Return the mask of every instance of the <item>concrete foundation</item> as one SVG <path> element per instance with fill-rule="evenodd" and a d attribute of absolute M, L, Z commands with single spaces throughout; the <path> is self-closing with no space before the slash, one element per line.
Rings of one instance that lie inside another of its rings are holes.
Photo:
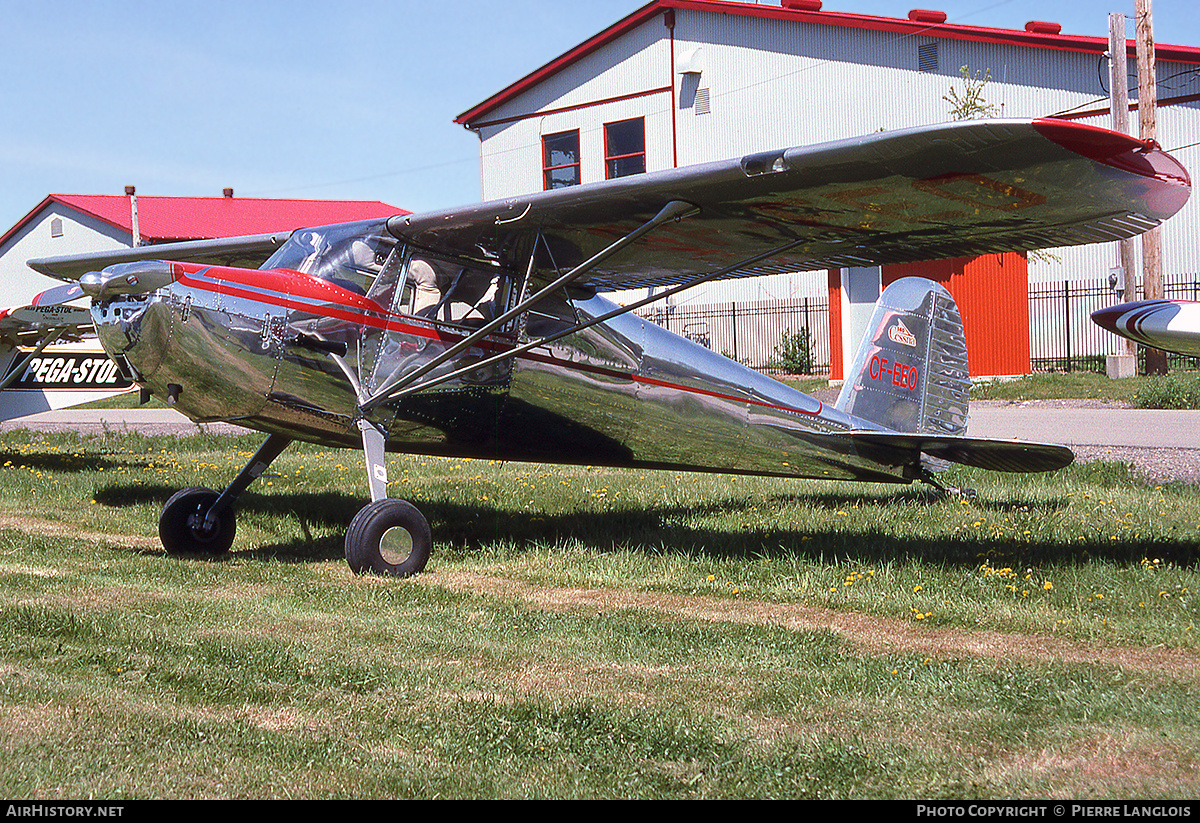
<path fill-rule="evenodd" d="M 1137 355 L 1114 354 L 1106 356 L 1106 374 L 1111 379 L 1119 379 L 1133 377 L 1137 375 Z"/>

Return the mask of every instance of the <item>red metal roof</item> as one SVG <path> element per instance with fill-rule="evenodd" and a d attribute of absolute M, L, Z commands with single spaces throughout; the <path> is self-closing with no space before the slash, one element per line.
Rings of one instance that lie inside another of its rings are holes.
<path fill-rule="evenodd" d="M 221 238 L 289 231 L 302 227 L 387 217 L 410 212 L 378 201 L 298 200 L 221 197 L 167 197 L 137 195 L 139 234 L 142 240 L 150 243 Z M 52 202 L 105 222 L 127 233 L 132 233 L 132 214 L 130 197 L 122 195 L 87 195 L 51 194 L 0 238 L 0 246 Z"/>
<path fill-rule="evenodd" d="M 1045 21 L 1029 21 L 1023 30 L 989 28 L 946 23 L 946 13 L 915 8 L 905 19 L 847 13 L 821 11 L 821 0 L 781 0 L 780 5 L 760 5 L 729 0 L 654 0 L 601 32 L 455 118 L 456 123 L 468 125 L 615 39 L 655 17 L 679 9 L 771 19 L 790 20 L 799 23 L 838 26 L 970 41 L 1102 54 L 1108 50 L 1108 37 L 1091 37 L 1062 34 L 1059 25 Z M 1200 64 L 1200 47 L 1174 46 L 1155 43 L 1156 57 L 1160 60 Z M 1131 56 L 1136 52 L 1135 41 L 1129 39 L 1128 46 Z"/>

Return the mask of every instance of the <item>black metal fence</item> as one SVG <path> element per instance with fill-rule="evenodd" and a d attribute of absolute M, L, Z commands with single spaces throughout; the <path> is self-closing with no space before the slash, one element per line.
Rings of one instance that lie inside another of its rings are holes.
<path fill-rule="evenodd" d="M 637 312 L 647 319 L 755 369 L 827 375 L 830 369 L 829 305 L 825 297 L 794 299 L 696 305 L 650 306 Z M 1032 284 L 1029 291 L 1030 367 L 1032 372 L 1106 372 L 1106 355 L 1119 352 L 1119 339 L 1090 321 L 1091 312 L 1123 301 L 1103 280 Z M 1200 300 L 1200 278 L 1193 274 L 1168 279 L 1164 284 L 1165 295 L 1170 298 Z M 1171 368 L 1200 369 L 1200 359 L 1169 355 Z"/>
<path fill-rule="evenodd" d="M 1031 285 L 1029 297 L 1031 370 L 1035 372 L 1106 372 L 1106 356 L 1119 351 L 1120 339 L 1091 321 L 1090 316 L 1093 311 L 1125 301 L 1125 297 L 1117 295 L 1104 280 Z M 1178 299 L 1200 299 L 1200 281 L 1193 275 L 1171 279 L 1164 283 L 1165 297 Z M 1200 359 L 1170 355 L 1168 361 L 1172 368 L 1200 368 Z M 1138 295 L 1127 300 L 1142 299 L 1140 286 Z M 1144 363 L 1139 363 L 1139 372 L 1144 371 Z"/>
<path fill-rule="evenodd" d="M 650 306 L 639 311 L 640 316 L 754 369 L 790 371 L 811 374 L 828 374 L 830 367 L 828 301 L 824 297 L 698 305 Z"/>

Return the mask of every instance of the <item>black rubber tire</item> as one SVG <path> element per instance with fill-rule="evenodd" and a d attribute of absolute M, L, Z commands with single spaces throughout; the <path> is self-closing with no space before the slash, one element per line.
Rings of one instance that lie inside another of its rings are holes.
<path fill-rule="evenodd" d="M 169 555 L 187 555 L 216 556 L 228 551 L 233 544 L 236 526 L 235 517 L 231 509 L 219 517 L 211 530 L 206 532 L 198 527 L 219 496 L 217 492 L 203 487 L 194 487 L 180 490 L 168 500 L 160 514 L 159 527 L 160 542 Z"/>
<path fill-rule="evenodd" d="M 432 549 L 431 529 L 425 517 L 411 504 L 403 500 L 390 498 L 372 502 L 359 511 L 350 523 L 345 540 L 345 556 L 350 567 L 356 574 L 369 573 L 406 578 L 424 570 Z"/>

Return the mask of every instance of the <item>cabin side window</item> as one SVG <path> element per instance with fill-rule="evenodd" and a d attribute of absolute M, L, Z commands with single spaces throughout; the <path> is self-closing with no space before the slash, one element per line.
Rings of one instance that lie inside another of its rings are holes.
<path fill-rule="evenodd" d="M 402 245 L 396 244 L 388 255 L 379 272 L 368 287 L 366 294 L 367 298 L 374 301 L 385 310 L 392 308 L 396 290 L 397 284 L 403 280 L 405 257 L 405 250 Z"/>
<path fill-rule="evenodd" d="M 441 322 L 478 327 L 498 316 L 504 309 L 506 279 L 500 269 L 486 268 L 471 264 L 427 254 L 416 249 L 408 259 L 404 287 L 396 306 L 396 311 Z"/>

